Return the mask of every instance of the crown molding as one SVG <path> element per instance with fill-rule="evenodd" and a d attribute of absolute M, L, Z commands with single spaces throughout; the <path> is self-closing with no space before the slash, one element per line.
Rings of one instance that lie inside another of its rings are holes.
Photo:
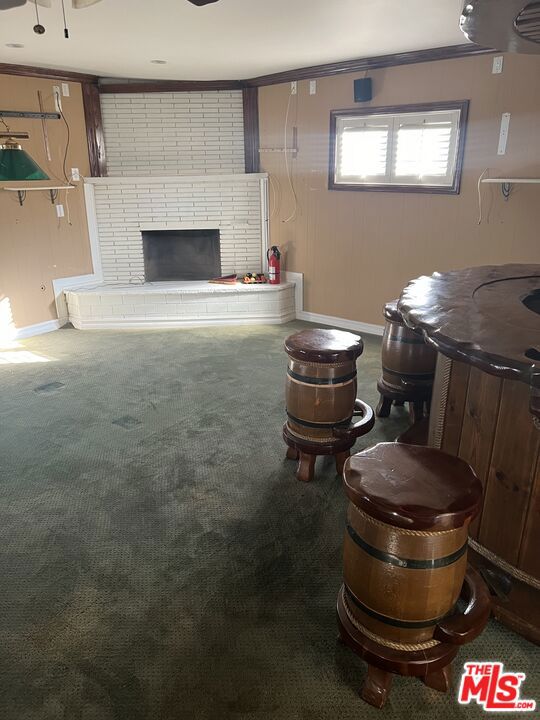
<path fill-rule="evenodd" d="M 4 63 L 0 63 L 0 74 L 7 74 L 11 75 L 32 77 L 72 82 L 88 83 L 97 84 L 98 80 L 98 76 L 76 72 L 55 69 Z"/>
<path fill-rule="evenodd" d="M 279 72 L 245 80 L 243 84 L 247 87 L 262 86 L 322 77 L 340 75 L 346 73 L 367 71 L 395 66 L 454 59 L 492 53 L 497 50 L 473 44 L 467 43 L 458 45 L 370 57 L 325 64 Z"/>

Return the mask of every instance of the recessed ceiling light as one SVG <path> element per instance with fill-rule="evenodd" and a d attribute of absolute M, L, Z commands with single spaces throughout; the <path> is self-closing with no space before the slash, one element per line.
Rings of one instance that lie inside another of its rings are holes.
<path fill-rule="evenodd" d="M 6 43 L 6 47 L 15 48 L 19 49 L 24 47 L 24 44 L 20 43 Z"/>
<path fill-rule="evenodd" d="M 167 61 L 158 59 L 154 59 L 154 60 L 149 61 L 154 64 L 167 64 Z"/>

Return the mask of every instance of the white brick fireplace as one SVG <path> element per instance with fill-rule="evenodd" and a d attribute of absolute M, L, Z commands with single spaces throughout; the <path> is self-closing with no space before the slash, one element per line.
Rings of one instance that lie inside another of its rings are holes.
<path fill-rule="evenodd" d="M 285 282 L 279 286 L 218 286 L 203 282 L 148 282 L 145 273 L 142 232 L 150 231 L 219 230 L 221 274 L 256 272 L 266 269 L 267 229 L 267 174 L 245 174 L 236 173 L 229 175 L 154 177 L 120 177 L 86 178 L 85 194 L 95 276 L 86 278 L 85 285 L 62 283 L 70 321 L 78 328 L 167 327 L 184 325 L 247 322 L 283 323 L 295 317 L 295 283 Z"/>

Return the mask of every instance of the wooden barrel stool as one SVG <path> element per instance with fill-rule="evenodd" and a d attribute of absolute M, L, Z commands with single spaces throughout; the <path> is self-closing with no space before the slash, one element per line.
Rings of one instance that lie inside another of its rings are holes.
<path fill-rule="evenodd" d="M 490 613 L 490 596 L 484 582 L 472 568 L 467 569 L 468 525 L 481 506 L 482 486 L 470 466 L 462 460 L 432 448 L 396 443 L 381 443 L 346 460 L 344 471 L 344 488 L 349 500 L 344 547 L 344 583 L 338 596 L 338 621 L 341 639 L 368 662 L 368 674 L 361 696 L 371 704 L 381 708 L 390 689 L 391 673 L 418 676 L 430 687 L 446 692 L 450 684 L 451 663 L 460 645 L 474 639 L 484 628 Z M 467 606 L 460 610 L 459 599 Z"/>
<path fill-rule="evenodd" d="M 437 352 L 425 342 L 422 334 L 411 329 L 406 326 L 398 309 L 398 301 L 395 300 L 384 305 L 385 327 L 383 336 L 381 353 L 382 363 L 382 374 L 377 384 L 377 388 L 380 394 L 380 400 L 376 410 L 377 417 L 388 417 L 393 402 L 400 405 L 409 402 L 411 417 L 414 423 L 423 417 L 425 405 L 429 409 L 434 377 Z"/>
<path fill-rule="evenodd" d="M 311 329 L 289 336 L 285 342 L 285 349 L 289 357 L 286 385 L 286 400 L 287 420 L 283 429 L 283 437 L 288 447 L 287 458 L 298 460 L 296 476 L 299 480 L 310 481 L 313 477 L 315 460 L 318 455 L 335 455 L 337 472 L 341 474 L 345 462 L 357 438 L 371 430 L 374 424 L 374 413 L 370 406 L 356 398 L 357 386 L 356 360 L 362 353 L 363 343 L 360 337 L 352 333 L 327 329 Z"/>

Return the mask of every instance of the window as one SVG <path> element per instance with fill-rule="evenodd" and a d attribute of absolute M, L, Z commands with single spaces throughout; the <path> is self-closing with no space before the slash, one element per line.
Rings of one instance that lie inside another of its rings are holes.
<path fill-rule="evenodd" d="M 355 110 L 335 111 L 331 112 L 330 164 L 329 189 L 427 192 L 440 193 L 459 193 L 468 101 L 405 106 L 372 108 L 362 111 Z"/>

